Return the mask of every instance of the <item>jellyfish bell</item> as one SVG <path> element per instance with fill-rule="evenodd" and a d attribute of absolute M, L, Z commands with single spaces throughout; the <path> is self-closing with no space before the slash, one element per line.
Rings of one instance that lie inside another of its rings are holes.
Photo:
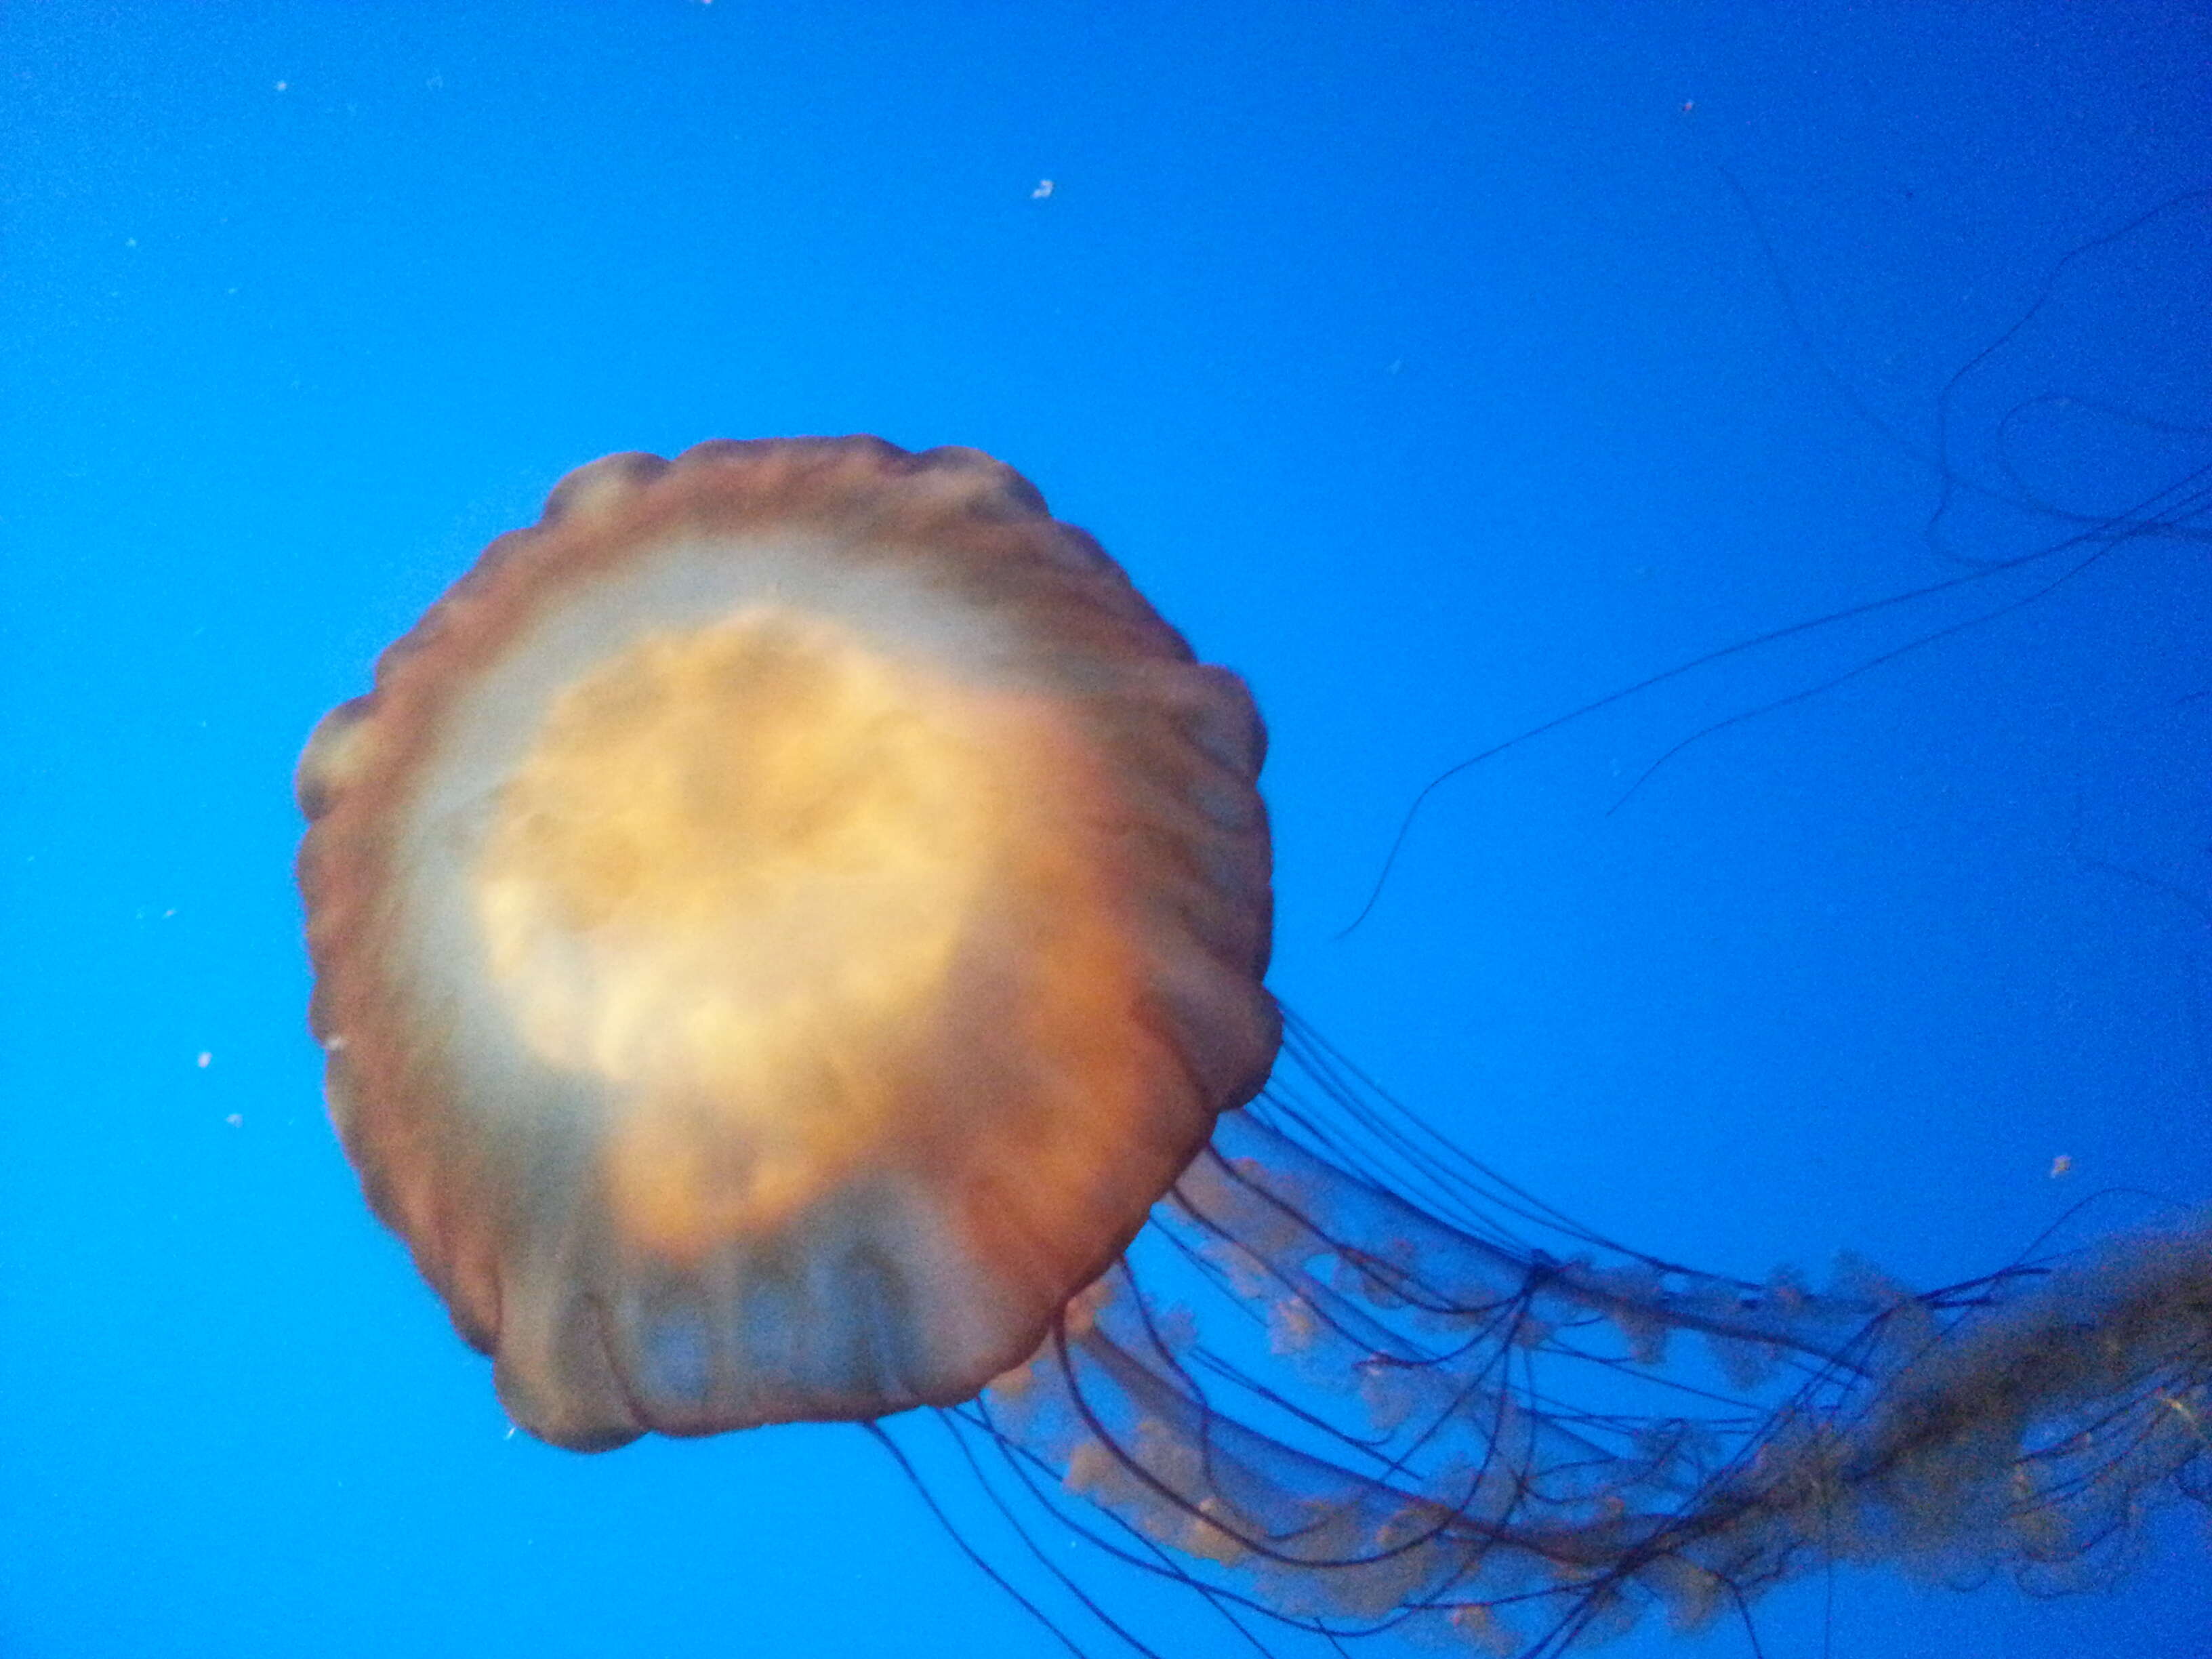
<path fill-rule="evenodd" d="M 297 773 L 309 829 L 298 860 L 331 1114 L 374 1210 L 404 1238 L 465 1339 L 491 1355 L 505 1407 L 536 1435 L 578 1449 L 796 1419 L 857 1419 L 966 1399 L 1036 1351 L 1070 1298 L 1108 1269 L 1215 1127 L 1267 1080 L 1280 1032 L 1264 975 L 1270 933 L 1269 835 L 1255 784 L 1265 736 L 1243 684 L 1194 656 L 1088 536 L 1055 521 L 1019 475 L 971 449 L 908 452 L 858 438 L 701 445 L 675 459 L 610 456 L 562 480 L 537 526 L 503 537 L 379 663 L 374 690 L 323 719 Z"/>

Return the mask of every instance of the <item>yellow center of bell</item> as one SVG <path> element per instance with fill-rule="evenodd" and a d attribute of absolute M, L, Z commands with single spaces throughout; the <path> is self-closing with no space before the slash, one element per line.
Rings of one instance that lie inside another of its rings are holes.
<path fill-rule="evenodd" d="M 614 1213 L 632 1237 L 677 1259 L 696 1260 L 726 1235 L 769 1229 L 848 1170 L 894 1116 L 903 1057 L 925 1038 L 994 866 L 1006 810 L 1005 771 L 993 756 L 988 696 L 872 648 L 848 627 L 790 609 L 762 605 L 703 628 L 651 634 L 593 669 L 557 696 L 500 798 L 477 868 L 476 903 L 490 964 L 525 1046 L 550 1065 L 595 1079 L 610 1108 L 605 1170 Z"/>

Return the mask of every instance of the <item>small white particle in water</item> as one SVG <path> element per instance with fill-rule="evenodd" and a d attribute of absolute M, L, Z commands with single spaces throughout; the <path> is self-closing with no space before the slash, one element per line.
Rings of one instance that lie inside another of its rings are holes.
<path fill-rule="evenodd" d="M 241 1114 L 234 1113 L 227 1115 L 224 1121 L 228 1126 L 234 1129 L 242 1127 L 243 1118 Z"/>
<path fill-rule="evenodd" d="M 1030 199 L 1038 200 L 1048 198 L 1054 194 L 1054 182 L 1052 179 L 1042 179 L 1030 193 Z"/>
<path fill-rule="evenodd" d="M 196 1065 L 202 1069 L 206 1069 L 210 1066 L 212 1059 L 211 1051 L 202 1051 L 197 1055 Z"/>

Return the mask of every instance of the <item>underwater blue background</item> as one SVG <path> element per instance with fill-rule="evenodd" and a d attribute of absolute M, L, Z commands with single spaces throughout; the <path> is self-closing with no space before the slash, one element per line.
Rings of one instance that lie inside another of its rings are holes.
<path fill-rule="evenodd" d="M 1272 725 L 1282 996 L 1468 1148 L 1597 1228 L 1671 1257 L 1749 1276 L 1850 1249 L 1922 1285 L 1994 1267 L 2093 1193 L 2076 1237 L 2212 1197 L 2212 588 L 2201 541 L 2142 538 L 2018 609 L 1696 743 L 1622 794 L 1682 738 L 2041 587 L 2063 560 L 1728 659 L 1462 773 L 1430 799 L 1372 914 L 1346 938 L 1411 799 L 1431 776 L 1502 738 L 1707 650 L 2056 542 L 2072 525 L 1960 492 L 1930 537 L 1942 388 L 2029 307 L 2062 254 L 2212 179 L 2212 15 L 2188 4 L 764 3 L 127 5 L 10 1 L 0 12 L 0 1643 L 15 1656 L 1044 1655 L 1060 1650 L 970 1569 L 859 1431 L 795 1428 L 578 1458 L 509 1434 L 487 1375 L 360 1200 L 321 1112 L 293 887 L 290 763 L 320 711 L 366 687 L 372 657 L 570 467 L 605 452 L 805 431 L 986 448 L 1101 538 L 1205 655 L 1248 674 Z M 2212 210 L 2196 202 L 2084 256 L 1948 406 L 1953 471 L 2088 515 L 2116 511 L 2206 459 L 2198 426 L 2212 422 Z M 1771 1659 L 2212 1654 L 2212 1533 L 2192 1510 L 2148 1522 L 2147 1562 L 2118 1592 L 2044 1602 L 1839 1571 L 1759 1604 Z M 1103 1570 L 1093 1578 L 1176 1654 L 1231 1652 L 1221 1632 Z M 1748 1654 L 1729 1626 L 1687 1644 L 1641 1629 L 1620 1653 Z M 897 1426 L 957 1510 L 962 1488 L 926 1422 Z"/>

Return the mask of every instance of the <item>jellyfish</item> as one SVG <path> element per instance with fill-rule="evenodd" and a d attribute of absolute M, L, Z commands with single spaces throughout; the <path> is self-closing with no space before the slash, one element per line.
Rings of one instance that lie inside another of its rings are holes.
<path fill-rule="evenodd" d="M 568 476 L 534 526 L 506 536 L 379 662 L 374 689 L 325 717 L 301 760 L 301 883 L 330 1112 L 373 1210 L 402 1237 L 522 1428 L 567 1449 L 936 1409 L 995 1502 L 1074 1527 L 1135 1570 L 1170 1577 L 1240 1630 L 1267 1620 L 1333 1641 L 1395 1632 L 1487 1653 L 1553 1652 L 1614 1632 L 1650 1608 L 1692 1632 L 1796 1574 L 1841 1560 L 2067 1582 L 2124 1550 L 2146 1504 L 2212 1485 L 2212 1229 L 2191 1222 L 1921 1292 L 1850 1263 L 1829 1283 L 1735 1280 L 1638 1252 L 1575 1224 L 1427 1129 L 1267 992 L 1271 896 L 1262 722 L 1242 680 L 1197 658 L 1090 537 L 1055 520 L 1025 479 L 978 452 L 853 439 L 704 443 L 672 459 L 617 454 Z"/>

